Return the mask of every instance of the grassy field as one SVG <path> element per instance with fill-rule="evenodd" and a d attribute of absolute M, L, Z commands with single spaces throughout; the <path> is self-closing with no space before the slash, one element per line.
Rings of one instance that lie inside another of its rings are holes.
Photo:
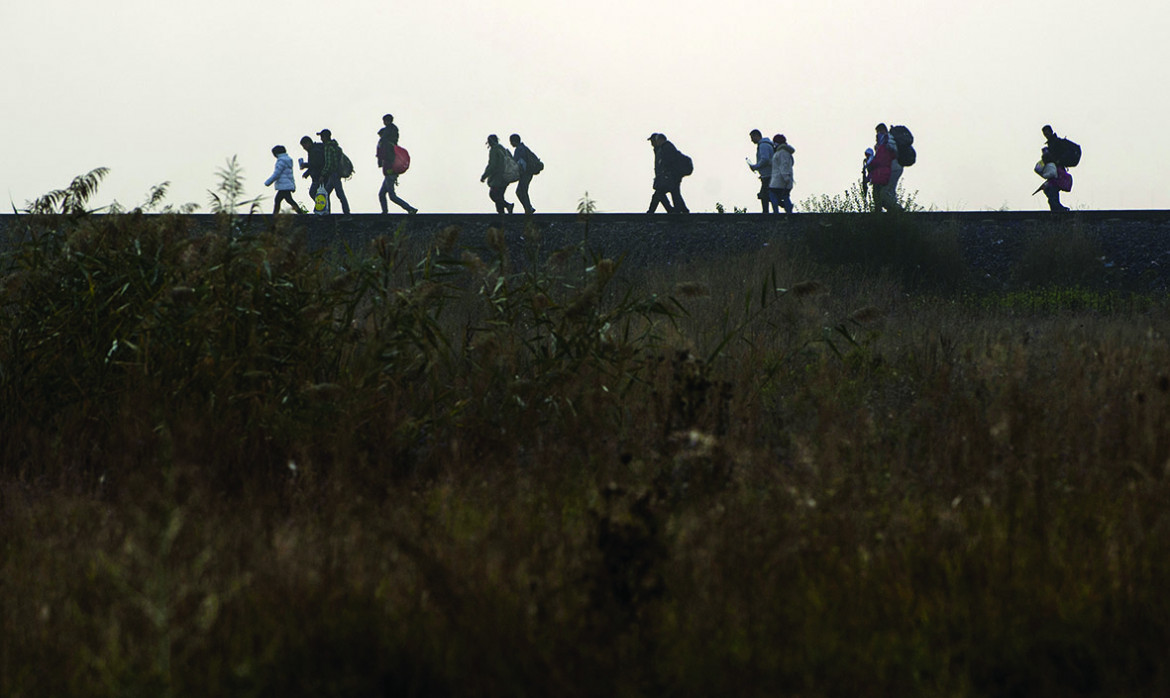
<path fill-rule="evenodd" d="M 0 261 L 0 696 L 1149 696 L 1170 694 L 1170 349 L 1166 298 L 1125 296 L 1066 278 L 1039 258 L 1061 259 L 1059 233 L 1039 239 L 1030 259 L 1045 274 L 1007 290 L 966 286 L 952 249 L 897 218 L 867 219 L 804 248 L 664 269 L 629 269 L 582 248 L 538 252 L 520 265 L 496 233 L 493 256 L 462 250 L 455 229 L 428 240 L 385 239 L 353 255 L 307 254 L 282 220 L 273 232 L 191 236 L 181 215 L 30 218 L 27 240 Z"/>

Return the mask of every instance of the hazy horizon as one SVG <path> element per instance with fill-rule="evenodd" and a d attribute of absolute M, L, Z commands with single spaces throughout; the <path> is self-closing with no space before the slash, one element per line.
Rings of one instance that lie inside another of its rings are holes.
<path fill-rule="evenodd" d="M 757 207 L 755 177 L 743 163 L 754 151 L 747 132 L 784 133 L 796 150 L 794 201 L 845 191 L 858 176 L 860 160 L 878 122 L 907 124 L 914 131 L 919 159 L 902 180 L 922 204 L 945 210 L 1045 210 L 1033 170 L 1046 122 L 1085 148 L 1067 205 L 1091 209 L 1157 209 L 1170 207 L 1165 186 L 1151 169 L 1170 155 L 1170 146 L 1156 137 L 1169 100 L 1162 86 L 1170 53 L 1161 37 L 1170 9 L 1150 2 L 1123 2 L 1107 7 L 1076 0 L 1058 6 L 1024 5 L 999 0 L 972 7 L 909 1 L 894 11 L 856 0 L 828 0 L 811 9 L 782 1 L 765 14 L 756 3 L 736 1 L 686 9 L 661 0 L 599 1 L 582 8 L 560 0 L 515 0 L 494 8 L 462 0 L 444 3 L 349 1 L 330 3 L 210 0 L 198 6 L 124 0 L 97 5 L 68 0 L 47 0 L 0 10 L 9 37 L 0 48 L 11 86 L 5 111 L 11 135 L 3 192 L 16 208 L 98 166 L 112 168 L 94 203 L 139 204 L 154 184 L 171 181 L 169 202 L 206 204 L 217 171 L 234 154 L 244 167 L 249 196 L 263 196 L 266 211 L 274 191 L 261 185 L 273 169 L 272 145 L 284 144 L 295 161 L 300 137 L 329 127 L 357 168 L 345 187 L 354 213 L 376 212 L 380 177 L 373 156 L 382 114 L 393 113 L 413 162 L 398 192 L 424 213 L 494 211 L 479 177 L 487 160 L 486 135 L 518 132 L 547 165 L 530 190 L 537 212 L 572 212 L 587 190 L 602 212 L 644 212 L 651 196 L 652 154 L 646 136 L 663 131 L 696 165 L 681 189 L 692 211 Z M 297 200 L 307 202 L 306 180 L 298 180 Z"/>

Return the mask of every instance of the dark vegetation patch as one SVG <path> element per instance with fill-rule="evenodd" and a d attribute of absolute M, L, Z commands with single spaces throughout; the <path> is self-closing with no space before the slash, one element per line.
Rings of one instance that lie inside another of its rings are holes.
<path fill-rule="evenodd" d="M 832 222 L 804 247 L 783 245 L 632 268 L 580 244 L 547 249 L 537 233 L 521 244 L 498 230 L 470 246 L 457 228 L 424 239 L 381 236 L 350 252 L 310 250 L 292 229 L 191 231 L 184 216 L 31 217 L 0 266 L 0 695 L 29 695 L 922 695 L 1012 696 L 1162 695 L 1168 690 L 1170 386 L 1165 297 L 1101 304 L 1113 291 L 1076 274 L 1097 252 L 1088 239 L 1056 266 L 1020 267 L 1021 288 L 954 285 L 956 242 L 893 218 Z M 1051 300 L 1030 305 L 1012 300 L 1025 292 Z"/>

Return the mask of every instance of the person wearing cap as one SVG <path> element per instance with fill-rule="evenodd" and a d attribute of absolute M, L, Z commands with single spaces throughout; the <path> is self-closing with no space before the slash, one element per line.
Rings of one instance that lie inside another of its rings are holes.
<path fill-rule="evenodd" d="M 376 151 L 377 162 L 384 175 L 384 179 L 378 194 L 382 214 L 388 214 L 388 199 L 411 214 L 417 213 L 417 209 L 396 195 L 395 188 L 398 175 L 393 168 L 395 161 L 395 147 L 398 143 L 399 135 L 398 127 L 394 124 L 392 115 L 388 114 L 382 116 L 383 128 L 378 131 L 379 139 Z"/>
<path fill-rule="evenodd" d="M 343 215 L 350 215 L 350 209 L 344 190 L 340 173 L 342 162 L 342 151 L 338 142 L 332 138 L 330 129 L 324 129 L 317 134 L 322 137 L 323 153 L 322 179 L 327 198 L 335 191 L 342 206 Z"/>
<path fill-rule="evenodd" d="M 680 162 L 683 157 L 676 147 L 661 133 L 653 133 L 648 139 L 654 150 L 654 173 L 653 194 L 647 213 L 655 213 L 660 203 L 668 213 L 689 213 L 680 191 L 683 174 L 680 168 Z"/>
<path fill-rule="evenodd" d="M 481 183 L 486 181 L 489 186 L 489 196 L 494 203 L 498 214 L 512 213 L 515 204 L 506 201 L 506 189 L 510 182 L 507 177 L 506 170 L 506 160 L 513 159 L 511 153 L 500 143 L 496 134 L 492 134 L 487 137 L 486 145 L 490 148 L 489 161 L 481 178 Z"/>
<path fill-rule="evenodd" d="M 788 144 L 785 136 L 777 133 L 772 139 L 774 150 L 769 187 L 769 197 L 773 213 L 778 213 L 780 208 L 784 209 L 786 213 L 792 213 L 794 208 L 790 196 L 794 184 L 793 169 L 794 162 L 793 158 L 794 148 Z"/>
<path fill-rule="evenodd" d="M 304 157 L 299 159 L 299 166 L 303 171 L 302 178 L 310 178 L 310 183 L 308 191 L 311 203 L 315 200 L 318 188 L 322 183 L 321 174 L 324 162 L 323 144 L 319 142 L 314 142 L 310 136 L 306 135 L 300 140 L 300 144 L 308 156 L 307 162 Z"/>

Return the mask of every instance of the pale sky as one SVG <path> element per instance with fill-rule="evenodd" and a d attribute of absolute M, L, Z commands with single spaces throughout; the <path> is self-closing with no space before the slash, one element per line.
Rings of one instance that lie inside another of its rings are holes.
<path fill-rule="evenodd" d="M 1166 209 L 1170 198 L 1162 165 L 1170 162 L 1170 140 L 1164 136 L 1170 98 L 1170 4 L 1149 0 L 1030 2 L 1007 0 L 961 3 L 945 0 L 776 2 L 660 0 L 330 0 L 98 0 L 0 0 L 0 62 L 5 76 L 0 112 L 6 136 L 0 191 L 16 207 L 98 166 L 112 168 L 94 203 L 140 204 L 152 186 L 170 180 L 170 202 L 206 204 L 217 170 L 234 154 L 244 166 L 249 194 L 263 196 L 267 212 L 274 191 L 262 185 L 273 168 L 272 145 L 284 144 L 295 161 L 300 137 L 328 127 L 356 165 L 356 175 L 344 184 L 354 213 L 376 212 L 381 177 L 373 157 L 382 114 L 392 112 L 413 161 L 397 192 L 424 213 L 495 211 L 480 177 L 487 160 L 486 135 L 519 133 L 546 164 L 530 190 L 537 212 L 571 212 L 586 191 L 605 212 L 642 212 L 648 206 L 653 175 L 649 133 L 664 132 L 695 164 L 681 190 L 692 212 L 713 211 L 716 202 L 756 210 L 757 181 L 743 161 L 755 153 L 747 132 L 784 133 L 796 150 L 794 201 L 848 189 L 878 122 L 907 124 L 915 133 L 918 161 L 902 178 L 923 204 L 946 210 L 1046 209 L 1043 195 L 1029 196 L 1041 181 L 1033 172 L 1045 122 L 1082 145 L 1084 154 L 1065 204 L 1086 209 Z M 297 200 L 307 201 L 305 180 L 299 180 Z"/>

